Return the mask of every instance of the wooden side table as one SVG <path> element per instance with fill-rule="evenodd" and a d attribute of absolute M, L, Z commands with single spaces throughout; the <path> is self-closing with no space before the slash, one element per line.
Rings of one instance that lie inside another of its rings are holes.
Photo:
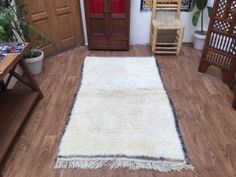
<path fill-rule="evenodd" d="M 13 143 L 14 139 L 28 116 L 30 112 L 39 100 L 43 98 L 43 95 L 38 85 L 34 79 L 28 67 L 23 58 L 23 54 L 29 49 L 29 43 L 25 43 L 25 46 L 21 54 L 13 54 L 6 56 L 0 64 L 0 143 L 0 171 L 3 165 L 4 159 L 5 159 L 9 149 Z M 7 90 L 9 84 L 12 77 L 16 78 L 25 85 L 30 88 L 21 89 L 17 89 Z M 25 75 L 24 79 L 19 75 L 15 71 L 17 64 L 21 67 Z M 6 81 L 3 81 L 3 79 L 8 73 L 9 75 Z M 0 173 L 0 177 L 2 176 L 1 171 Z"/>

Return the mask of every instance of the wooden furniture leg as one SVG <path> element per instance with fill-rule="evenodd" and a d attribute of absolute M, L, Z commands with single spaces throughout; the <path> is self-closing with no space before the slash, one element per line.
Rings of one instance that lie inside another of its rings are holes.
<path fill-rule="evenodd" d="M 34 91 L 38 91 L 39 93 L 39 98 L 42 99 L 43 97 L 43 95 L 41 90 L 36 82 L 33 77 L 27 65 L 24 60 L 25 59 L 20 59 L 19 64 L 22 69 L 24 72 L 24 73 L 29 81 L 29 83 L 31 87 Z"/>
<path fill-rule="evenodd" d="M 226 84 L 227 84 L 231 89 L 234 83 L 234 72 L 232 71 L 227 71 L 223 69 L 222 70 L 222 81 Z M 210 65 L 209 63 L 203 60 L 201 60 L 200 63 L 198 70 L 200 72 L 205 73 L 208 69 Z"/>
<path fill-rule="evenodd" d="M 231 89 L 234 83 L 234 72 L 230 71 L 222 70 L 222 81 L 226 84 L 227 84 Z"/>
<path fill-rule="evenodd" d="M 158 33 L 157 35 L 157 29 L 154 28 L 153 30 L 152 41 L 152 54 L 155 54 L 156 48 L 157 37 Z"/>
<path fill-rule="evenodd" d="M 17 66 L 16 64 L 10 72 L 9 71 L 9 76 L 5 84 L 6 90 L 11 80 L 13 75 L 10 73 L 14 72 Z"/>
<path fill-rule="evenodd" d="M 6 91 L 6 87 L 4 81 L 2 81 L 4 80 L 0 81 L 0 88 L 2 92 L 5 92 Z"/>
<path fill-rule="evenodd" d="M 184 31 L 184 27 L 182 27 L 181 29 L 180 27 L 179 34 L 179 39 L 177 53 L 176 55 L 179 56 L 181 52 L 183 40 Z"/>
<path fill-rule="evenodd" d="M 198 70 L 200 72 L 205 73 L 209 67 L 210 65 L 210 64 L 202 60 L 200 63 Z"/>

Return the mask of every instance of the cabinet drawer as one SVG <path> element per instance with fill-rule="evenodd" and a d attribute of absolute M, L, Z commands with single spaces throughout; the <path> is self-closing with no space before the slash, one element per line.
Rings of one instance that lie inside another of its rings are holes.
<path fill-rule="evenodd" d="M 108 49 L 108 40 L 105 38 L 90 38 L 88 42 L 89 42 L 88 45 L 90 50 L 97 50 L 95 49 L 99 50 Z"/>
<path fill-rule="evenodd" d="M 112 50 L 129 50 L 129 41 L 127 40 L 115 40 L 113 39 L 109 41 L 109 49 Z"/>
<path fill-rule="evenodd" d="M 129 42 L 127 38 L 127 40 L 123 40 L 113 39 L 115 38 L 111 39 L 95 38 L 90 38 L 89 41 L 89 49 L 92 50 L 129 50 Z"/>

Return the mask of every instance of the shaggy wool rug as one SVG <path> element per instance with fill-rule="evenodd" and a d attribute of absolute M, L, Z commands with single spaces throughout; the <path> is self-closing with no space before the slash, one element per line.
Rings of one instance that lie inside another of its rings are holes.
<path fill-rule="evenodd" d="M 186 153 L 182 139 L 179 133 L 178 124 L 172 105 L 163 85 L 156 62 L 155 57 L 86 57 L 84 64 L 81 85 L 78 94 L 76 94 L 74 102 L 65 131 L 62 137 L 57 157 L 56 168 L 71 168 L 96 169 L 105 166 L 112 168 L 127 167 L 132 170 L 143 169 L 152 169 L 164 172 L 173 170 L 178 171 L 184 169 L 194 170 L 188 162 Z"/>

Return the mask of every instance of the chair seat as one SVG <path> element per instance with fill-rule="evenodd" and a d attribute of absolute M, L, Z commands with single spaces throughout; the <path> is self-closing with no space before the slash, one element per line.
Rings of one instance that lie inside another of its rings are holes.
<path fill-rule="evenodd" d="M 174 19 L 172 20 L 163 20 L 159 21 L 155 20 L 152 20 L 152 25 L 153 23 L 154 28 L 159 29 L 179 29 L 184 28 L 184 27 L 178 19 Z"/>

